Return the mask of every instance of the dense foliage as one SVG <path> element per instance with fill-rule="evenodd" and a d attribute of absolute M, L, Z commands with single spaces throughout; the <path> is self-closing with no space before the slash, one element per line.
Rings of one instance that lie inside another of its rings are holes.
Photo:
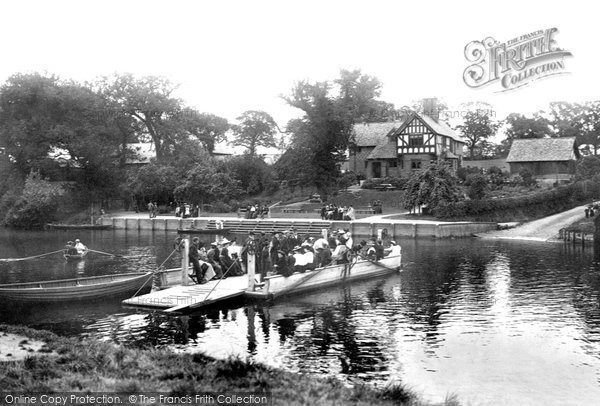
<path fill-rule="evenodd" d="M 63 187 L 42 178 L 38 172 L 31 172 L 27 178 L 21 195 L 14 203 L 6 215 L 5 220 L 5 224 L 16 228 L 26 228 L 28 229 L 43 228 L 46 223 L 53 220 L 59 203 L 59 198 L 64 192 Z"/>
<path fill-rule="evenodd" d="M 406 194 L 404 204 L 405 208 L 412 211 L 417 207 L 426 206 L 430 212 L 442 203 L 449 203 L 458 201 L 459 197 L 458 178 L 456 177 L 447 163 L 443 161 L 436 161 L 423 170 L 417 171 L 410 177 L 406 185 Z"/>
<path fill-rule="evenodd" d="M 594 179 L 575 183 L 522 196 L 497 199 L 466 200 L 451 202 L 443 202 L 436 207 L 434 212 L 436 217 L 446 219 L 450 218 L 455 219 L 465 218 L 482 220 L 515 219 L 548 215 L 571 208 L 575 205 L 600 197 L 600 177 L 596 176 Z"/>

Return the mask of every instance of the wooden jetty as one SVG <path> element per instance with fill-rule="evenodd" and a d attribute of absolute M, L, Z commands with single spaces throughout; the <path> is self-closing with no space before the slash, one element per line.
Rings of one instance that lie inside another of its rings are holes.
<path fill-rule="evenodd" d="M 127 299 L 122 302 L 125 305 L 139 307 L 164 309 L 167 312 L 174 312 L 201 307 L 232 298 L 244 295 L 248 285 L 248 278 L 246 274 L 245 276 L 230 277 L 220 281 L 214 280 L 204 284 L 183 285 L 174 286 L 170 288 Z"/>

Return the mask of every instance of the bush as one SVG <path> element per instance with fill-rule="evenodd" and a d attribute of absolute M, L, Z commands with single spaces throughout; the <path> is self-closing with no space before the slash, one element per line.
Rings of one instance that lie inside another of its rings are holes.
<path fill-rule="evenodd" d="M 372 189 L 377 186 L 378 186 L 382 183 L 383 183 L 382 179 L 378 178 L 376 179 L 366 179 L 361 186 L 361 188 L 366 189 Z"/>
<path fill-rule="evenodd" d="M 477 174 L 481 174 L 481 170 L 479 168 L 475 167 L 464 167 L 460 166 L 456 172 L 456 176 L 464 183 L 469 175 Z"/>
<path fill-rule="evenodd" d="M 11 227 L 30 229 L 43 228 L 47 222 L 53 221 L 58 207 L 58 199 L 64 192 L 62 186 L 52 183 L 47 180 L 42 178 L 38 172 L 32 172 L 27 178 L 25 182 L 25 186 L 20 197 L 7 213 L 4 220 L 4 224 Z"/>
<path fill-rule="evenodd" d="M 496 199 L 465 200 L 453 203 L 443 202 L 436 207 L 434 213 L 437 218 L 451 218 L 455 219 L 468 217 L 472 219 L 486 220 L 515 218 L 519 216 L 527 217 L 548 215 L 571 208 L 577 204 L 600 197 L 600 182 L 584 181 L 572 184 L 522 196 Z"/>
<path fill-rule="evenodd" d="M 522 180 L 521 183 L 524 186 L 531 186 L 536 184 L 536 180 L 534 179 L 533 174 L 529 169 L 523 168 L 519 173 L 520 176 Z"/>
<path fill-rule="evenodd" d="M 465 185 L 468 186 L 467 190 L 467 194 L 469 198 L 474 199 L 482 199 L 485 195 L 489 187 L 487 177 L 482 174 L 471 174 L 466 177 Z"/>

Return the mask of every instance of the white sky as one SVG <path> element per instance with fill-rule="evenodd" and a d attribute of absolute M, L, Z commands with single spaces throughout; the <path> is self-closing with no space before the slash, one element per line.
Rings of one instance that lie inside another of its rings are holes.
<path fill-rule="evenodd" d="M 398 108 L 420 98 L 436 96 L 453 105 L 479 99 L 491 103 L 501 119 L 509 112 L 533 113 L 555 100 L 580 101 L 598 99 L 600 59 L 596 29 L 600 7 L 590 1 L 512 1 L 492 2 L 426 1 L 422 2 L 380 1 L 89 1 L 51 1 L 1 2 L 0 36 L 3 40 L 0 82 L 17 72 L 46 72 L 82 81 L 117 72 L 130 72 L 141 75 L 163 75 L 180 84 L 179 95 L 191 106 L 232 120 L 247 109 L 266 110 L 281 126 L 297 114 L 278 96 L 287 94 L 297 80 L 330 80 L 336 78 L 340 68 L 360 68 L 365 73 L 378 77 L 384 83 L 382 99 L 394 103 Z M 468 42 L 491 36 L 502 42 L 527 33 L 551 27 L 560 29 L 556 39 L 559 47 L 570 50 L 574 56 L 565 60 L 569 74 L 545 79 L 513 92 L 496 94 L 497 86 L 473 90 L 464 84 L 462 77 L 467 62 L 462 51 Z"/>

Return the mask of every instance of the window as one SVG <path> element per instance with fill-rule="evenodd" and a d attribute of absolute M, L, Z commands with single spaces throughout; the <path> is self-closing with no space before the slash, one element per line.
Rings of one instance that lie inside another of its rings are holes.
<path fill-rule="evenodd" d="M 409 135 L 409 146 L 413 147 L 418 146 L 422 146 L 424 142 L 423 139 L 423 135 Z"/>
<path fill-rule="evenodd" d="M 416 170 L 420 169 L 421 167 L 421 161 L 419 160 L 415 160 L 411 161 L 411 169 Z"/>
<path fill-rule="evenodd" d="M 397 167 L 397 161 L 393 160 L 395 161 L 390 161 L 389 163 L 389 167 L 393 168 Z"/>

